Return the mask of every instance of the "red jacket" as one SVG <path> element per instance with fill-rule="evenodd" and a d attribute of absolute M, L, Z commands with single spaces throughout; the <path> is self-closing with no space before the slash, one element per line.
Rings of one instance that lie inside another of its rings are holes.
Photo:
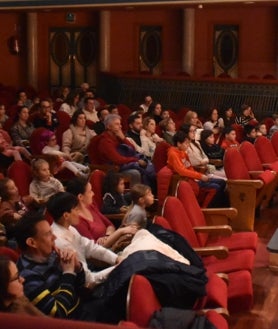
<path fill-rule="evenodd" d="M 117 137 L 110 134 L 106 131 L 104 131 L 100 136 L 96 151 L 98 155 L 98 164 L 111 164 L 120 165 L 132 162 L 137 162 L 139 158 L 133 157 L 129 157 L 123 156 L 118 152 L 117 148 L 118 148 L 120 144 L 126 144 L 134 149 L 133 145 L 126 139 L 120 141 Z"/>

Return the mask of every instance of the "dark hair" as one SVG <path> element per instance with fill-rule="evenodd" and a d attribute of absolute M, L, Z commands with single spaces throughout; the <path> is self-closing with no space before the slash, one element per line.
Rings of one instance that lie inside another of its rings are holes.
<path fill-rule="evenodd" d="M 14 235 L 18 244 L 19 248 L 24 251 L 28 248 L 26 241 L 28 238 L 33 237 L 37 234 L 37 224 L 42 221 L 45 221 L 45 215 L 43 210 L 45 209 L 41 208 L 40 210 L 34 211 L 30 211 L 24 214 L 20 220 L 16 224 L 14 228 Z"/>
<path fill-rule="evenodd" d="M 184 124 L 181 125 L 179 130 L 183 131 L 184 132 L 188 135 L 190 130 L 190 126 L 191 128 L 192 124 L 186 124 L 188 123 Z"/>
<path fill-rule="evenodd" d="M 231 131 L 235 131 L 235 127 L 234 129 L 232 126 L 229 126 L 225 127 L 223 131 L 223 135 L 229 134 Z"/>
<path fill-rule="evenodd" d="M 7 184 L 11 179 L 7 177 L 6 177 L 0 180 L 0 196 L 2 200 L 2 201 L 6 201 L 10 199 L 10 196 L 7 189 Z"/>
<path fill-rule="evenodd" d="M 71 210 L 77 206 L 78 202 L 77 197 L 71 193 L 67 192 L 59 192 L 51 196 L 47 203 L 47 209 L 50 214 L 53 218 L 55 222 L 58 222 L 61 218 L 65 212 L 70 212 Z"/>
<path fill-rule="evenodd" d="M 131 123 L 135 122 L 136 119 L 141 119 L 142 118 L 141 115 L 140 115 L 136 113 L 131 115 L 128 117 L 128 124 L 133 124 Z"/>
<path fill-rule="evenodd" d="M 151 117 L 155 116 L 154 115 L 155 109 L 158 104 L 161 105 L 161 103 L 157 102 L 154 103 L 152 102 L 149 107 L 148 110 L 147 115 Z M 162 110 L 162 105 L 161 108 Z"/>
<path fill-rule="evenodd" d="M 19 120 L 19 116 L 22 110 L 26 108 L 28 109 L 28 113 L 29 111 L 29 110 L 27 106 L 23 105 L 24 106 L 18 106 L 16 112 L 15 116 L 14 117 L 13 122 L 15 123 Z"/>
<path fill-rule="evenodd" d="M 174 146 L 177 146 L 178 143 L 182 143 L 187 139 L 189 139 L 188 135 L 185 131 L 181 130 L 179 130 L 173 137 L 173 142 Z"/>
<path fill-rule="evenodd" d="M 85 112 L 84 114 L 83 110 L 79 109 L 80 110 L 76 110 L 73 114 L 71 119 L 71 123 L 75 126 L 76 126 L 79 115 L 82 115 L 82 113 L 85 117 Z"/>
<path fill-rule="evenodd" d="M 0 310 L 2 311 L 6 309 L 5 301 L 9 298 L 10 298 L 10 294 L 8 292 L 8 287 L 10 280 L 10 275 L 11 275 L 9 267 L 11 260 L 5 255 L 0 255 L 0 302 Z"/>
<path fill-rule="evenodd" d="M 205 145 L 206 143 L 206 139 L 212 135 L 214 135 L 213 131 L 211 130 L 202 130 L 200 137 L 200 143 L 201 145 Z"/>
<path fill-rule="evenodd" d="M 87 104 L 89 100 L 93 100 L 94 102 L 94 98 L 92 97 L 86 97 L 84 100 L 84 104 Z"/>
<path fill-rule="evenodd" d="M 219 117 L 219 111 L 217 107 L 215 106 L 213 107 L 211 107 L 208 112 L 208 121 L 211 121 L 212 119 L 212 114 L 214 110 L 216 110 L 218 115 L 218 119 Z"/>
<path fill-rule="evenodd" d="M 249 104 L 242 104 L 241 107 L 241 113 L 242 113 L 247 109 L 252 106 L 248 105 Z"/>
<path fill-rule="evenodd" d="M 66 97 L 65 101 L 63 101 L 71 106 L 75 105 L 74 102 L 75 97 L 77 97 L 78 96 L 79 98 L 79 93 L 76 91 L 70 91 L 70 92 Z"/>
<path fill-rule="evenodd" d="M 249 135 L 252 131 L 253 129 L 254 131 L 255 127 L 254 125 L 246 124 L 248 125 L 244 125 L 244 128 L 243 126 L 245 136 Z"/>
<path fill-rule="evenodd" d="M 120 181 L 124 179 L 124 175 L 120 173 L 112 171 L 109 171 L 106 175 L 104 179 L 103 186 L 103 194 L 108 193 L 112 193 L 110 194 L 114 195 L 119 192 L 117 192 L 117 188 Z"/>
<path fill-rule="evenodd" d="M 66 185 L 66 191 L 76 196 L 77 196 L 80 194 L 84 194 L 86 190 L 86 187 L 88 183 L 88 180 L 84 178 L 80 177 L 77 177 L 73 179 L 68 181 Z"/>
<path fill-rule="evenodd" d="M 106 107 L 102 107 L 98 109 L 97 114 L 97 115 L 100 120 L 101 116 L 101 112 L 105 110 L 109 112 L 108 108 L 105 106 Z"/>

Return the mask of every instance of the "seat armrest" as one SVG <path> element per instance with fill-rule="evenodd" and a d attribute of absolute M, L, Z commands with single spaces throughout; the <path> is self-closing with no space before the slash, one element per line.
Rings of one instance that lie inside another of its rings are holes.
<path fill-rule="evenodd" d="M 256 179 L 259 175 L 263 173 L 263 171 L 248 171 L 250 176 L 252 179 Z"/>
<path fill-rule="evenodd" d="M 125 215 L 124 213 L 120 213 L 116 214 L 104 214 L 104 216 L 108 218 L 110 220 L 122 221 Z"/>
<path fill-rule="evenodd" d="M 203 215 L 205 216 L 207 226 L 208 225 L 223 225 L 228 224 L 231 220 L 237 216 L 238 212 L 236 208 L 231 207 L 229 208 L 202 208 Z"/>
<path fill-rule="evenodd" d="M 197 233 L 206 233 L 210 235 L 226 236 L 230 236 L 232 234 L 232 230 L 231 226 L 227 225 L 215 225 L 213 226 L 197 226 L 193 227 L 194 231 Z"/>
<path fill-rule="evenodd" d="M 246 186 L 252 187 L 256 189 L 259 189 L 263 187 L 263 182 L 260 180 L 256 180 L 232 179 L 228 179 L 227 182 L 228 185 Z"/>
<path fill-rule="evenodd" d="M 194 248 L 194 251 L 198 253 L 201 256 L 214 256 L 219 259 L 223 259 L 227 257 L 228 255 L 228 248 L 227 248 L 223 246 L 215 246 L 213 247 L 208 247 L 198 248 Z"/>

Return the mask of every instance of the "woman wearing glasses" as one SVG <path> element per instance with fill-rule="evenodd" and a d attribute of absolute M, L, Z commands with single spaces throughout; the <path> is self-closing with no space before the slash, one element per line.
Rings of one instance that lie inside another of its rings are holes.
<path fill-rule="evenodd" d="M 25 297 L 23 287 L 24 278 L 19 275 L 18 270 L 15 263 L 6 256 L 0 254 L 0 311 L 3 312 L 16 313 L 33 315 L 42 316 L 43 314 Z"/>

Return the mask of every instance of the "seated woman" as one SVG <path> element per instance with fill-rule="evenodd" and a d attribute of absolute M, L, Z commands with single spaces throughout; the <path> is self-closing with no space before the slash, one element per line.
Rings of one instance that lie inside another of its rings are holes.
<path fill-rule="evenodd" d="M 152 159 L 156 146 L 156 144 L 164 140 L 156 134 L 156 123 L 154 119 L 150 117 L 146 117 L 143 121 L 143 128 L 140 133 L 141 145 L 142 149 L 144 150 L 144 154 L 148 159 Z"/>
<path fill-rule="evenodd" d="M 59 110 L 59 111 L 63 111 L 67 113 L 71 117 L 72 117 L 74 113 L 78 108 L 79 97 L 79 93 L 75 91 L 74 92 L 70 92 L 67 96 L 64 102 L 61 106 Z"/>
<path fill-rule="evenodd" d="M 18 194 L 18 189 L 13 180 L 9 178 L 4 178 L 0 180 L 0 196 L 1 200 L 0 207 L 0 222 L 5 226 L 7 234 L 8 239 L 13 237 L 13 229 L 18 220 L 20 220 L 23 215 L 27 212 L 29 208 L 36 205 L 34 199 L 29 195 L 22 197 Z"/>
<path fill-rule="evenodd" d="M 29 147 L 29 143 L 30 137 L 34 129 L 35 129 L 33 125 L 29 120 L 29 111 L 28 107 L 24 106 L 18 108 L 17 112 L 14 119 L 14 123 L 10 130 L 11 136 L 12 139 L 15 145 L 25 147 Z"/>
<path fill-rule="evenodd" d="M 171 117 L 164 119 L 159 124 L 162 129 L 163 132 L 162 137 L 166 142 L 172 145 L 173 145 L 173 136 L 175 135 L 176 131 L 176 127 L 175 123 Z"/>
<path fill-rule="evenodd" d="M 156 124 L 160 124 L 159 123 L 162 119 L 161 115 L 162 111 L 162 107 L 160 103 L 151 103 L 149 107 L 147 112 L 147 116 L 153 118 L 155 120 Z"/>
<path fill-rule="evenodd" d="M 30 160 L 31 158 L 31 154 L 25 147 L 21 146 L 13 146 L 12 140 L 10 136 L 5 130 L 1 129 L 0 130 L 0 154 L 5 158 L 10 158 L 14 160 L 22 160 L 22 155 L 25 159 Z"/>
<path fill-rule="evenodd" d="M 174 137 L 174 146 L 170 147 L 168 151 L 168 155 L 167 164 L 170 169 L 177 173 L 181 176 L 189 178 L 197 181 L 198 185 L 203 188 L 216 190 L 216 194 L 209 206 L 212 207 L 217 207 L 221 206 L 226 205 L 226 200 L 224 192 L 226 184 L 225 180 L 221 179 L 214 178 L 209 175 L 202 174 L 201 172 L 197 172 L 193 167 L 190 161 L 188 156 L 187 151 L 190 146 L 190 140 L 188 136 L 185 132 L 181 130 L 176 133 Z"/>
<path fill-rule="evenodd" d="M 224 127 L 226 127 L 230 126 L 235 123 L 235 115 L 233 109 L 230 105 L 224 105 L 221 112 L 222 112 L 221 117 L 223 121 L 224 125 Z"/>
<path fill-rule="evenodd" d="M 219 116 L 218 109 L 214 107 L 212 108 L 211 108 L 209 112 L 209 116 L 208 121 L 205 122 L 203 126 L 204 129 L 207 130 L 212 130 L 214 134 L 216 142 L 217 143 L 221 135 L 222 131 L 224 127 L 224 122 L 222 118 L 219 118 Z"/>
<path fill-rule="evenodd" d="M 79 213 L 79 223 L 75 226 L 81 235 L 93 240 L 97 243 L 105 247 L 115 249 L 118 247 L 117 242 L 122 235 L 126 236 L 130 238 L 134 235 L 137 230 L 137 227 L 133 226 L 122 227 L 116 230 L 113 224 L 102 214 L 93 201 L 94 191 L 93 193 L 91 184 L 87 181 L 81 178 L 75 178 L 69 181 L 66 188 L 67 192 L 69 192 L 77 196 L 78 202 L 77 206 Z"/>
<path fill-rule="evenodd" d="M 193 111 L 188 111 L 185 115 L 184 120 L 184 124 L 194 125 L 197 129 L 202 129 L 203 127 L 203 125 L 201 121 L 199 120 L 197 112 Z"/>
<path fill-rule="evenodd" d="M 87 154 L 87 148 L 90 141 L 96 134 L 93 130 L 89 129 L 86 125 L 86 116 L 82 110 L 78 110 L 74 112 L 72 117 L 70 127 L 63 133 L 62 142 L 62 151 L 71 157 L 72 161 L 82 163 L 84 160 L 84 158 Z"/>
<path fill-rule="evenodd" d="M 16 264 L 12 261 L 5 255 L 0 255 L 0 311 L 5 312 L 23 314 L 37 316 L 45 316 L 25 297 L 23 288 L 24 278 L 19 275 L 18 270 Z"/>
<path fill-rule="evenodd" d="M 240 115 L 237 116 L 234 123 L 244 126 L 248 124 L 256 125 L 258 122 L 256 119 L 254 114 L 250 105 L 244 104 L 241 106 L 241 110 Z"/>
<path fill-rule="evenodd" d="M 56 138 L 55 133 L 49 130 L 47 130 L 41 134 L 40 139 L 41 137 L 40 143 L 41 141 L 42 150 L 42 154 L 56 155 L 58 158 L 58 166 L 57 171 L 60 171 L 60 169 L 66 168 L 72 172 L 77 176 L 81 177 L 88 178 L 90 171 L 89 167 L 71 160 L 71 156 L 65 153 L 60 151 L 60 147 L 57 143 L 57 139 Z"/>
<path fill-rule="evenodd" d="M 224 149 L 221 148 L 220 145 L 215 143 L 215 141 L 214 134 L 212 130 L 203 130 L 201 133 L 201 135 L 200 144 L 203 150 L 209 159 L 218 159 L 223 160 L 224 153 Z"/>

